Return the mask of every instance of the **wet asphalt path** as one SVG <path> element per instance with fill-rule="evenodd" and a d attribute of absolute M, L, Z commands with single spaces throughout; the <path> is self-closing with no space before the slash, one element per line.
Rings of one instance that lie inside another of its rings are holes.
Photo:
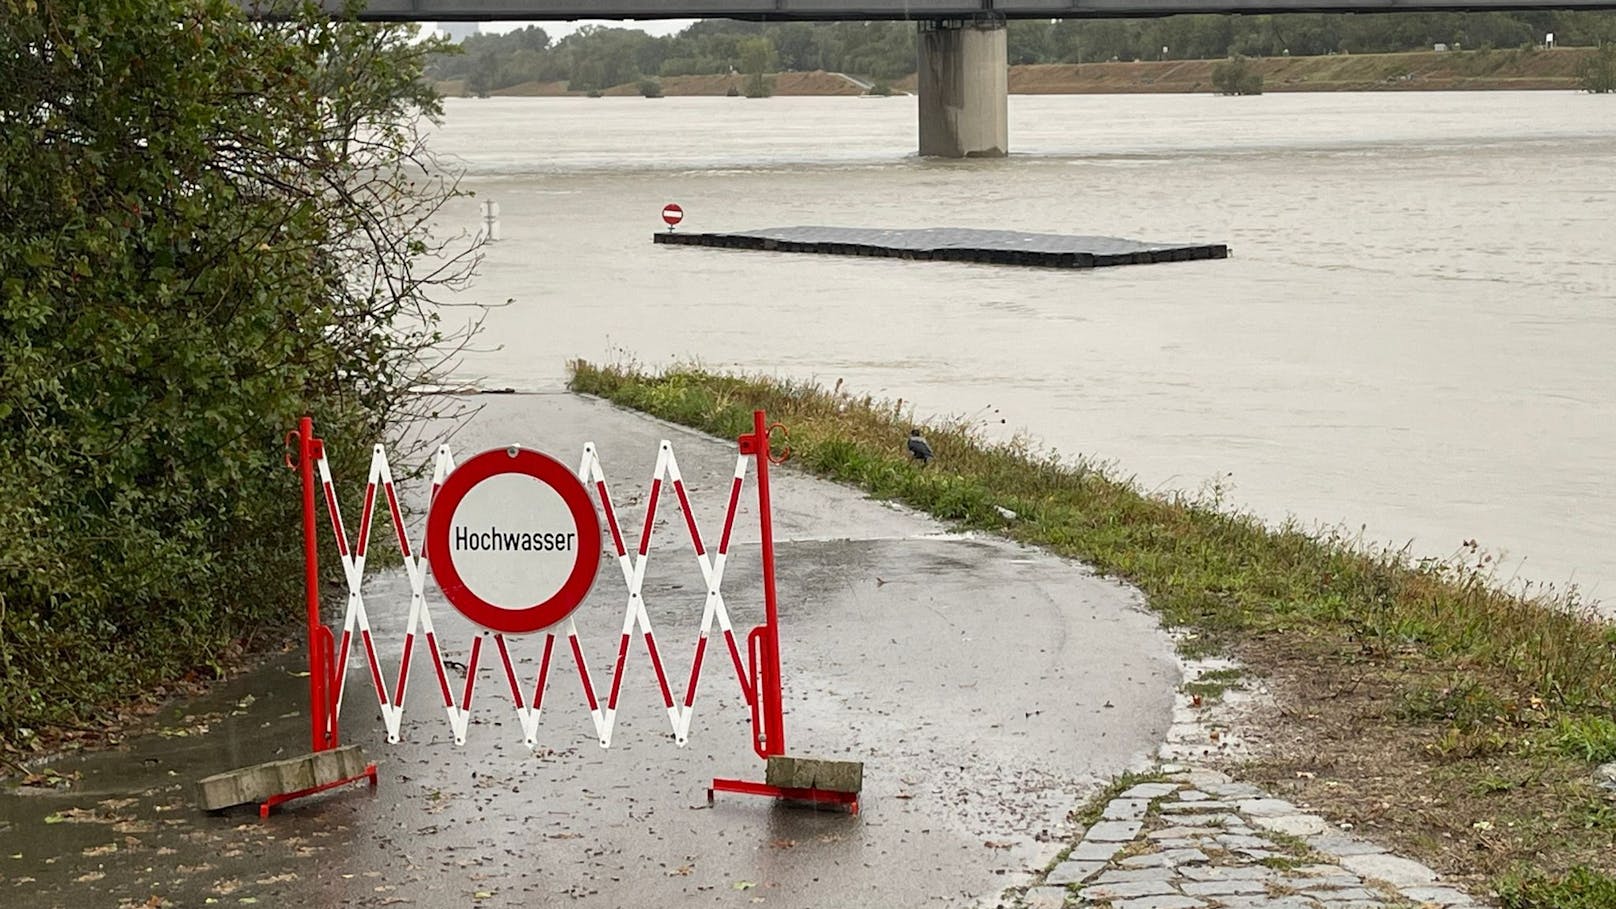
<path fill-rule="evenodd" d="M 762 779 L 762 764 L 749 749 L 747 713 L 725 650 L 709 647 L 688 747 L 676 747 L 643 644 L 631 648 L 612 749 L 598 748 L 571 661 L 558 645 L 535 754 L 524 747 L 497 658 L 485 651 L 468 745 L 454 748 L 425 649 L 417 647 L 400 745 L 387 745 L 362 656 L 351 662 L 343 717 L 345 741 L 361 743 L 381 765 L 381 786 L 296 802 L 262 824 L 251 811 L 209 817 L 192 808 L 189 783 L 212 772 L 300 753 L 307 745 L 301 656 L 290 653 L 192 703 L 165 708 L 162 729 L 111 751 L 57 761 L 56 771 L 79 779 L 67 790 L 24 789 L 0 794 L 0 906 L 224 905 L 313 906 L 956 906 L 991 897 L 1058 850 L 1066 815 L 1102 778 L 1144 765 L 1168 726 L 1177 671 L 1167 639 L 1130 590 L 1062 560 L 993 539 L 958 538 L 933 521 L 784 469 L 774 474 L 789 752 L 867 762 L 862 815 L 791 810 L 754 797 L 724 794 L 709 808 L 704 789 L 713 775 Z M 585 440 L 597 442 L 626 534 L 637 540 L 658 439 L 672 439 L 702 532 L 714 546 L 734 464 L 734 446 L 569 394 L 479 397 L 483 412 L 451 443 L 460 456 L 516 440 L 575 465 Z M 644 594 L 674 689 L 682 691 L 698 631 L 705 589 L 673 498 L 662 499 Z M 626 594 L 614 560 L 576 615 L 597 689 L 610 679 Z M 723 591 L 739 632 L 762 618 L 754 508 L 744 506 Z M 400 567 L 367 579 L 366 597 L 387 677 L 397 665 L 409 592 Z M 435 596 L 433 615 L 450 659 L 463 661 L 472 630 Z M 513 651 L 531 685 L 538 641 L 518 641 Z"/>

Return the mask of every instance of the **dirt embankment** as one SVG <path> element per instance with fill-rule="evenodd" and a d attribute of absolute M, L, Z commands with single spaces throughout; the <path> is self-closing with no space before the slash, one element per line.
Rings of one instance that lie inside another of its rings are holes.
<path fill-rule="evenodd" d="M 1577 89 L 1577 69 L 1592 49 L 1569 48 L 1550 50 L 1493 50 L 1339 55 L 1253 59 L 1251 63 L 1264 76 L 1264 91 L 1480 90 L 1507 90 Z M 1010 67 L 1009 91 L 1021 94 L 1101 93 L 1191 93 L 1212 91 L 1211 72 L 1220 60 L 1031 65 Z M 898 82 L 897 87 L 912 91 L 915 77 Z"/>
<path fill-rule="evenodd" d="M 778 73 L 770 76 L 773 94 L 784 96 L 856 96 L 864 93 L 861 86 L 844 76 L 823 71 Z M 669 96 L 721 96 L 744 93 L 745 75 L 721 74 L 669 76 L 656 79 L 663 94 Z M 566 81 L 530 81 L 491 92 L 493 96 L 524 97 L 586 96 L 586 92 L 569 90 Z M 638 82 L 630 82 L 608 88 L 598 93 L 605 96 L 637 96 L 642 93 Z M 461 79 L 436 83 L 437 90 L 447 97 L 461 97 L 467 94 L 465 84 Z"/>
<path fill-rule="evenodd" d="M 1593 50 L 1586 48 L 1563 48 L 1551 50 L 1489 50 L 1338 55 L 1252 59 L 1251 63 L 1263 74 L 1265 91 L 1484 90 L 1576 90 L 1579 66 Z M 1019 94 L 1201 93 L 1212 91 L 1211 73 L 1216 60 L 1021 65 L 1009 67 L 1009 91 Z M 864 94 L 861 85 L 840 74 L 818 71 L 772 74 L 773 94 L 783 96 L 847 96 Z M 719 96 L 742 93 L 745 76 L 738 74 L 667 76 L 657 80 L 667 96 Z M 569 91 L 566 81 L 524 83 L 492 92 L 497 96 L 583 96 L 583 92 Z M 637 82 L 614 86 L 599 93 L 608 96 L 635 96 L 641 93 Z M 466 95 L 463 81 L 438 82 L 439 91 L 450 98 Z M 913 74 L 893 84 L 896 91 L 913 92 L 917 86 Z"/>

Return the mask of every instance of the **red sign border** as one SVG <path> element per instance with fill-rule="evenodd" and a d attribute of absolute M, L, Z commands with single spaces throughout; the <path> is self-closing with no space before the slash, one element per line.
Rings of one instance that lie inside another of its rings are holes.
<path fill-rule="evenodd" d="M 675 226 L 683 220 L 684 214 L 683 208 L 675 203 L 668 203 L 662 210 L 662 217 L 665 223 L 669 226 Z M 670 211 L 676 213 L 675 217 L 670 218 Z"/>
<path fill-rule="evenodd" d="M 492 449 L 478 453 L 452 471 L 437 492 L 429 508 L 425 539 L 426 554 L 433 574 L 446 599 L 466 618 L 488 630 L 508 634 L 527 634 L 547 629 L 566 619 L 584 601 L 598 577 L 602 549 L 601 524 L 587 487 L 571 470 L 550 455 L 519 447 Z M 550 599 L 519 610 L 496 606 L 473 593 L 460 576 L 450 555 L 449 542 L 453 514 L 470 490 L 491 476 L 509 473 L 525 474 L 556 490 L 568 507 L 579 530 L 578 560 L 562 587 Z"/>

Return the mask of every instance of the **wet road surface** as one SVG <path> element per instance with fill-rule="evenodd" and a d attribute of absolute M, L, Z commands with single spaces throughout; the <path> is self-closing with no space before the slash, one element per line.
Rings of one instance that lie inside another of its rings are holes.
<path fill-rule="evenodd" d="M 350 662 L 343 717 L 345 742 L 363 744 L 382 769 L 374 795 L 360 787 L 292 804 L 262 823 L 251 810 L 210 816 L 192 808 L 191 784 L 202 775 L 303 752 L 308 739 L 302 657 L 291 652 L 195 701 L 165 708 L 160 730 L 110 751 L 61 759 L 53 769 L 78 779 L 68 790 L 24 789 L 0 793 L 0 905 L 24 907 L 151 905 L 417 906 L 955 906 L 992 896 L 1053 856 L 1068 813 L 1102 778 L 1145 764 L 1167 728 L 1177 672 L 1168 641 L 1132 591 L 1066 562 L 1001 541 L 953 536 L 933 521 L 784 469 L 774 473 L 788 751 L 867 763 L 861 815 L 791 810 L 754 797 L 722 794 L 710 808 L 704 790 L 713 775 L 762 779 L 735 673 L 722 647 L 709 647 L 687 748 L 676 747 L 643 643 L 631 648 L 612 748 L 599 748 L 572 665 L 558 646 L 534 753 L 525 748 L 497 658 L 482 661 L 467 746 L 454 747 L 430 665 L 417 647 L 399 745 L 387 745 L 361 653 Z M 484 410 L 451 443 L 460 456 L 517 440 L 574 464 L 585 440 L 597 442 L 626 534 L 637 538 L 659 438 L 671 438 L 704 536 L 717 536 L 735 456 L 730 445 L 569 394 L 477 398 Z M 672 497 L 660 505 L 644 595 L 676 691 L 688 675 L 706 590 Z M 597 689 L 611 676 L 627 591 L 610 561 L 576 618 Z M 753 488 L 748 484 L 723 591 L 739 632 L 762 619 Z M 396 671 L 409 592 L 401 567 L 374 572 L 364 590 L 385 676 Z M 463 662 L 472 631 L 427 585 L 446 658 Z M 540 642 L 517 640 L 512 653 L 531 685 Z"/>

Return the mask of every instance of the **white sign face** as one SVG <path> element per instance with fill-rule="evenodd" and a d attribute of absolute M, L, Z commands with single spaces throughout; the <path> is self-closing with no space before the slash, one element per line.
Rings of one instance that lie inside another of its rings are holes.
<path fill-rule="evenodd" d="M 568 580 L 578 560 L 579 530 L 567 503 L 554 488 L 525 473 L 503 473 L 486 478 L 470 489 L 455 508 L 450 520 L 448 544 L 457 574 L 469 591 L 492 606 L 513 610 L 527 609 L 554 597 Z"/>

